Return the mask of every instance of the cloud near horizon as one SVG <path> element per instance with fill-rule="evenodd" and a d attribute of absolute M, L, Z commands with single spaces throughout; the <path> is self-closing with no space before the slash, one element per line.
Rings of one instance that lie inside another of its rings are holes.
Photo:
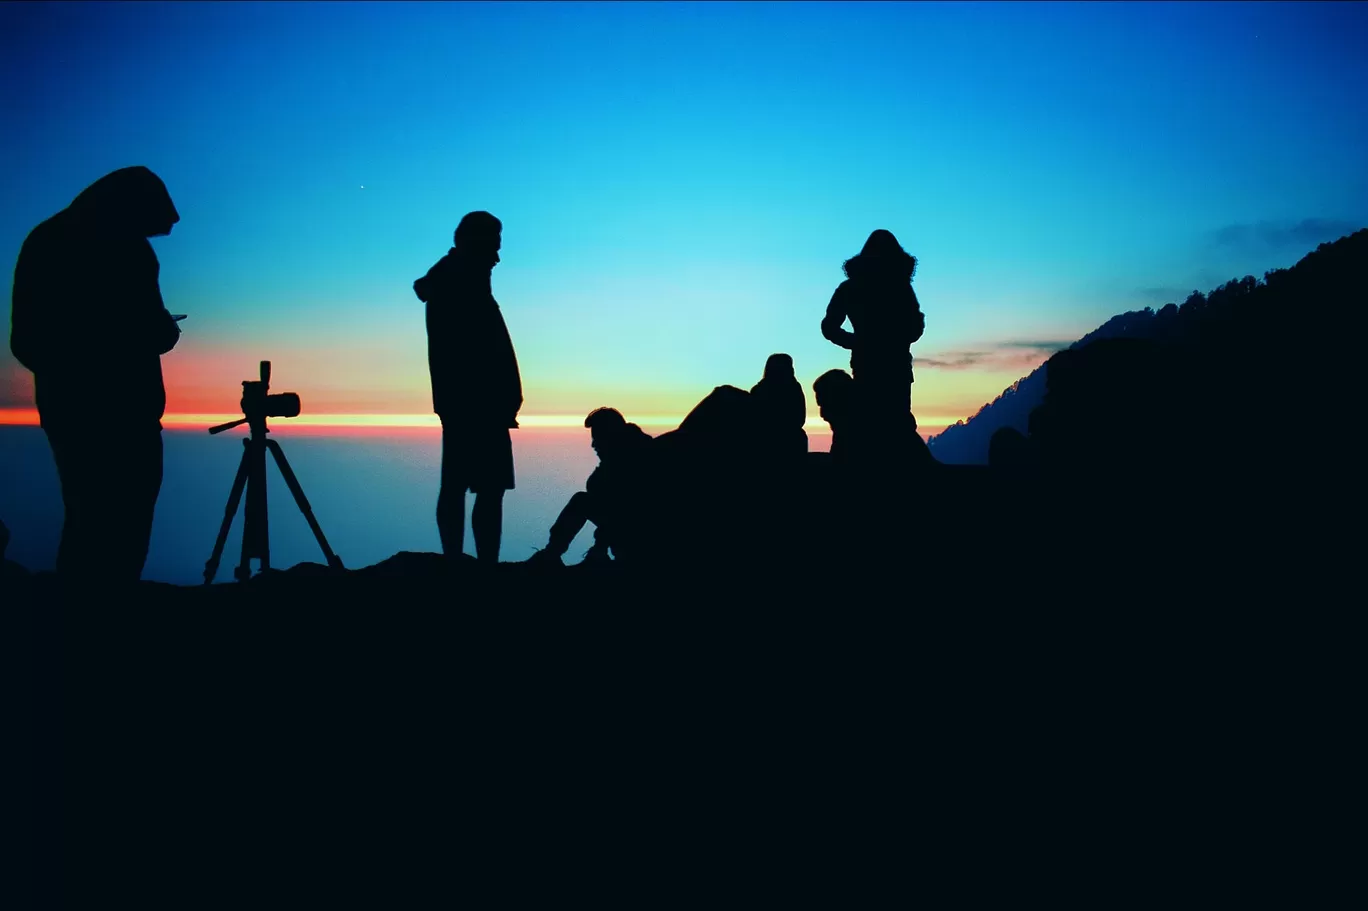
<path fill-rule="evenodd" d="M 937 352 L 927 356 L 915 356 L 914 368 L 923 368 L 945 370 L 964 370 L 972 368 L 988 371 L 1016 369 L 1031 370 L 1054 353 L 1071 345 L 1075 340 L 1042 340 L 1022 339 L 996 343 L 985 350 L 964 350 Z"/>

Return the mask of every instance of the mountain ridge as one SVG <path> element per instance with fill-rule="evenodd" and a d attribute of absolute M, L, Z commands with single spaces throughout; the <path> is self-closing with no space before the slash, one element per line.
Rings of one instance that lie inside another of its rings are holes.
<path fill-rule="evenodd" d="M 1317 254 L 1348 245 L 1368 242 L 1368 227 L 1323 244 L 1300 258 L 1294 266 L 1267 270 L 1261 280 L 1251 275 L 1233 279 L 1205 293 L 1194 289 L 1181 305 L 1171 302 L 1157 309 L 1148 307 L 1115 315 L 1062 350 L 1076 350 L 1097 341 L 1121 338 L 1156 340 L 1183 333 L 1183 324 L 1206 308 L 1210 300 L 1242 295 L 1273 285 L 1295 270 L 1305 271 L 1314 265 Z M 998 429 L 1009 428 L 1025 435 L 1028 431 L 1030 415 L 1045 399 L 1047 361 L 1019 379 L 968 418 L 950 425 L 928 439 L 928 447 L 938 460 L 948 464 L 987 465 L 990 441 Z"/>

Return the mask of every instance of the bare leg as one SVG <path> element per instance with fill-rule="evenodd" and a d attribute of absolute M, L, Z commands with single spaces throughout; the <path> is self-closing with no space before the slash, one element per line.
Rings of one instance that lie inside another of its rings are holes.
<path fill-rule="evenodd" d="M 502 502 L 505 491 L 501 489 L 476 493 L 471 515 L 471 523 L 476 549 L 477 558 L 481 563 L 498 564 L 502 526 Z"/>
<path fill-rule="evenodd" d="M 466 488 L 457 468 L 455 442 L 448 437 L 448 431 L 443 424 L 443 434 L 440 479 L 436 515 L 439 533 L 444 555 L 457 559 L 463 554 L 465 527 L 465 496 Z"/>
<path fill-rule="evenodd" d="M 444 487 L 439 493 L 437 509 L 437 523 L 444 555 L 457 558 L 463 553 L 465 528 L 465 491 Z"/>

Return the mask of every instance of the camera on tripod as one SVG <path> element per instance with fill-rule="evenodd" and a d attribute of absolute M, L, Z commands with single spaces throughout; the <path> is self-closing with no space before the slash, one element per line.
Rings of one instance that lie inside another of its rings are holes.
<path fill-rule="evenodd" d="M 271 371 L 271 361 L 262 360 L 259 369 L 260 380 L 254 381 L 242 381 L 243 393 L 240 406 L 246 417 L 210 428 L 208 433 L 216 434 L 245 423 L 264 426 L 267 417 L 281 417 L 290 418 L 298 416 L 302 410 L 299 396 L 292 392 L 286 393 L 268 394 Z"/>
<path fill-rule="evenodd" d="M 297 505 L 313 532 L 330 568 L 340 570 L 344 565 L 330 547 L 303 491 L 279 444 L 266 436 L 270 431 L 266 424 L 267 417 L 297 417 L 300 413 L 300 399 L 296 393 L 268 394 L 271 362 L 262 360 L 260 364 L 260 380 L 243 382 L 242 410 L 245 417 L 209 428 L 210 435 L 247 423 L 252 433 L 243 441 L 244 451 L 229 496 L 220 530 L 204 573 L 204 585 L 212 584 L 233 522 L 245 490 L 246 504 L 240 561 L 234 575 L 241 583 L 251 579 L 251 560 L 259 559 L 262 572 L 271 569 L 267 505 L 266 454 L 270 452 Z"/>

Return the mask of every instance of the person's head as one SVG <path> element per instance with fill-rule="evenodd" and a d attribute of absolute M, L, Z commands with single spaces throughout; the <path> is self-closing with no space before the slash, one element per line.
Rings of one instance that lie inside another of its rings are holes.
<path fill-rule="evenodd" d="M 783 353 L 777 353 L 769 356 L 766 362 L 763 375 L 765 379 L 770 380 L 794 378 L 794 364 L 790 355 Z"/>
<path fill-rule="evenodd" d="M 626 420 L 618 410 L 608 407 L 600 407 L 589 413 L 583 425 L 591 431 L 591 445 L 601 456 L 612 449 L 613 445 L 621 436 L 626 427 Z"/>
<path fill-rule="evenodd" d="M 75 198 L 68 208 L 86 223 L 104 230 L 144 237 L 168 235 L 179 220 L 179 215 L 162 180 L 145 166 L 133 166 L 111 172 L 90 185 Z"/>
<path fill-rule="evenodd" d="M 840 422 L 850 415 L 853 406 L 854 380 L 845 370 L 833 369 L 822 374 L 813 384 L 813 390 L 819 409 L 820 416 L 830 425 Z"/>
<path fill-rule="evenodd" d="M 490 269 L 500 261 L 501 237 L 502 224 L 498 218 L 485 211 L 476 211 L 469 213 L 463 217 L 454 233 L 454 244 L 456 249 L 480 262 L 489 264 Z"/>
<path fill-rule="evenodd" d="M 854 278 L 858 274 L 871 274 L 905 276 L 909 280 L 915 274 L 916 258 L 906 252 L 893 234 L 885 229 L 879 229 L 872 232 L 858 255 L 846 261 L 843 267 L 847 277 Z"/>

